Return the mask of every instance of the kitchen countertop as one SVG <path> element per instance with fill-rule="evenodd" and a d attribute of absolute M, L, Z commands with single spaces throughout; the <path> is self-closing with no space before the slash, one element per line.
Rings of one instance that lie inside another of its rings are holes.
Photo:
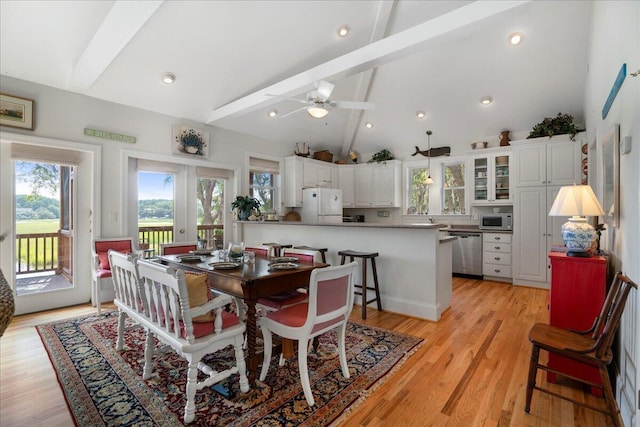
<path fill-rule="evenodd" d="M 255 224 L 276 225 L 288 225 L 311 226 L 351 227 L 360 228 L 391 228 L 414 229 L 446 229 L 447 225 L 437 223 L 433 224 L 427 223 L 355 223 L 351 222 L 337 223 L 308 223 L 296 221 L 234 221 L 237 223 Z"/>

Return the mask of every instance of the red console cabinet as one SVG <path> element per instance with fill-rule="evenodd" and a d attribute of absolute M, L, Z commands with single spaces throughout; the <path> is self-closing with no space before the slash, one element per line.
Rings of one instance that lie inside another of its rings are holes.
<path fill-rule="evenodd" d="M 582 330 L 589 329 L 600 312 L 606 296 L 606 284 L 607 258 L 600 256 L 595 256 L 587 258 L 575 257 L 568 257 L 565 253 L 557 252 L 550 252 L 551 276 L 549 309 L 550 313 L 550 325 L 567 329 Z M 601 384 L 598 368 L 576 362 L 554 354 L 550 354 L 548 364 L 550 368 L 578 378 Z M 555 374 L 548 372 L 547 377 L 548 382 L 555 382 L 556 378 Z M 592 393 L 600 395 L 601 391 L 593 386 Z"/>

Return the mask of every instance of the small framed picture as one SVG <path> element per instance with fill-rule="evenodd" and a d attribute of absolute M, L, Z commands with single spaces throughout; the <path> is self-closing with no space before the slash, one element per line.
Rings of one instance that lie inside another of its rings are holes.
<path fill-rule="evenodd" d="M 172 153 L 185 154 L 195 156 L 199 156 L 207 158 L 209 152 L 208 148 L 209 142 L 209 132 L 201 129 L 197 129 L 182 125 L 174 125 L 173 129 Z"/>
<path fill-rule="evenodd" d="M 0 125 L 24 129 L 33 130 L 34 128 L 34 100 L 15 96 L 3 93 L 0 93 Z"/>

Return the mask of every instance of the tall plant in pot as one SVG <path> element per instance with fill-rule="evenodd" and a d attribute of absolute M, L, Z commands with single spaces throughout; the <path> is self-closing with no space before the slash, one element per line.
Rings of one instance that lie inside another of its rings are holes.
<path fill-rule="evenodd" d="M 258 199 L 248 196 L 236 196 L 236 198 L 231 204 L 232 210 L 236 211 L 238 221 L 239 220 L 247 220 L 252 213 L 254 208 L 259 216 L 261 203 Z"/>

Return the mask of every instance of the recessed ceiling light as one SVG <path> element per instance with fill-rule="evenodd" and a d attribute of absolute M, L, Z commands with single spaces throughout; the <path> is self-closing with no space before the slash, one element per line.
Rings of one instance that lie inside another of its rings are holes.
<path fill-rule="evenodd" d="M 493 101 L 492 97 L 490 96 L 485 96 L 481 98 L 480 102 L 484 105 L 488 105 L 492 103 Z"/>
<path fill-rule="evenodd" d="M 509 43 L 510 44 L 516 46 L 514 45 L 519 45 L 524 39 L 524 34 L 520 32 L 516 32 L 511 34 L 508 39 Z"/>
<path fill-rule="evenodd" d="M 416 114 L 417 118 L 421 119 L 425 117 L 425 113 L 421 111 L 418 111 Z"/>
<path fill-rule="evenodd" d="M 369 129 L 373 128 L 373 124 L 371 122 L 367 122 L 365 125 L 365 127 Z"/>
<path fill-rule="evenodd" d="M 165 84 L 171 84 L 175 82 L 176 76 L 172 73 L 164 73 L 162 76 L 162 82 Z"/>
<path fill-rule="evenodd" d="M 269 117 L 273 118 L 274 117 L 277 115 L 277 110 L 273 109 L 275 110 L 271 110 L 267 113 Z"/>
<path fill-rule="evenodd" d="M 339 37 L 343 37 L 347 36 L 350 30 L 350 27 L 346 25 L 342 25 L 337 31 L 337 33 Z"/>

